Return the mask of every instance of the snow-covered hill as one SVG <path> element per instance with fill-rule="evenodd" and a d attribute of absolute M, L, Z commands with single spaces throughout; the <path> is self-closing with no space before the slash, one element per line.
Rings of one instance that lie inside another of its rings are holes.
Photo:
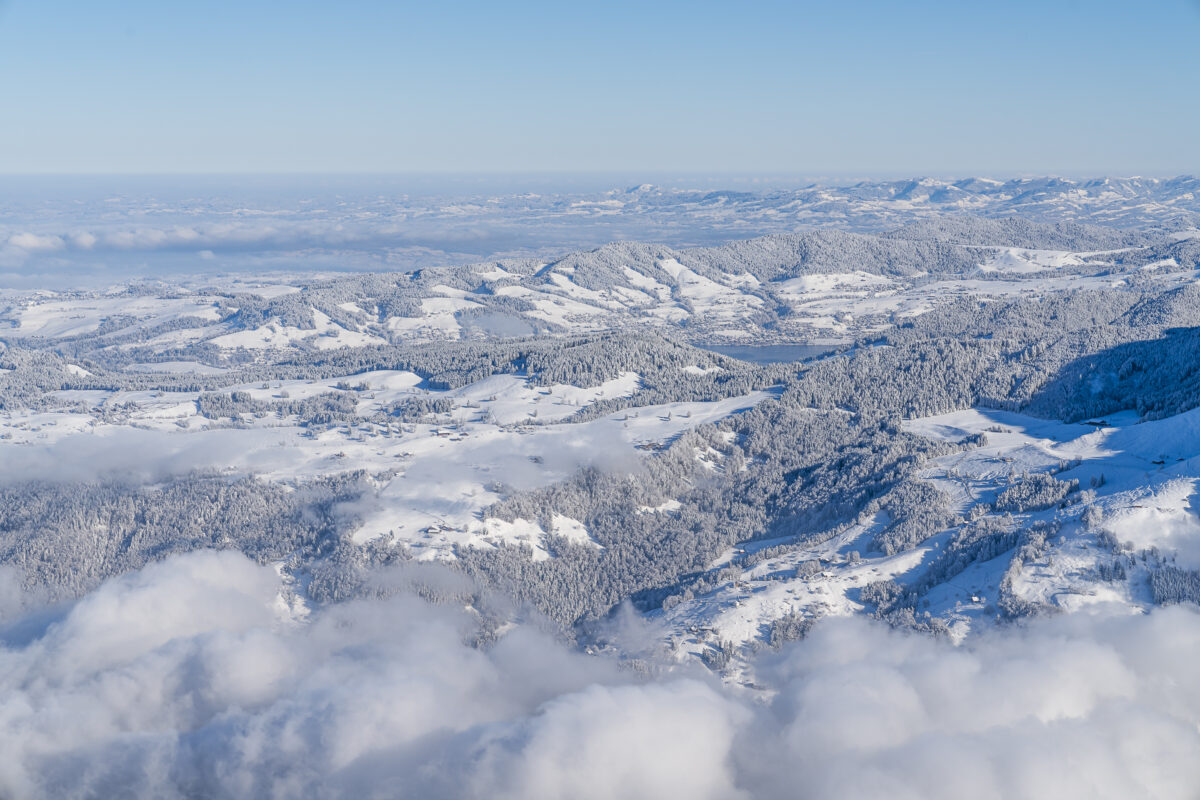
<path fill-rule="evenodd" d="M 15 193 L 0 200 L 0 287 L 102 286 L 137 278 L 182 278 L 203 273 L 326 273 L 403 270 L 509 258 L 548 261 L 564 251 L 595 248 L 613 241 L 650 241 L 676 248 L 719 245 L 752 237 L 821 229 L 877 233 L 915 222 L 943 226 L 964 218 L 1095 225 L 1185 233 L 1200 226 L 1200 178 L 1181 176 L 1172 178 L 1112 177 L 1076 180 L 1053 177 L 1031 177 L 1001 180 L 975 177 L 832 183 L 776 182 L 746 190 L 695 189 L 685 179 L 676 184 L 590 191 L 550 186 L 539 192 L 464 194 L 462 189 L 412 191 L 396 181 L 330 180 L 324 188 L 230 182 L 221 194 L 176 182 L 132 181 L 97 196 L 89 186 L 35 185 L 36 204 Z"/>
<path fill-rule="evenodd" d="M 0 563 L 22 565 L 29 586 L 63 600 L 91 590 L 101 580 L 174 552 L 233 546 L 277 567 L 293 612 L 373 591 L 375 570 L 401 563 L 441 562 L 541 613 L 596 652 L 615 647 L 595 625 L 627 602 L 656 627 L 659 646 L 681 664 L 700 660 L 732 682 L 754 683 L 754 652 L 805 635 L 818 618 L 864 615 L 958 640 L 1016 619 L 1107 605 L 1131 613 L 1200 595 L 1200 532 L 1192 499 L 1200 475 L 1195 296 L 1200 240 L 1180 233 L 913 213 L 903 227 L 877 234 L 832 230 L 771 235 L 694 249 L 628 241 L 545 259 L 507 259 L 405 272 L 315 277 L 224 275 L 87 290 L 9 290 L 3 295 L 0 334 L 0 509 L 9 509 Z M 956 189 L 922 182 L 857 187 L 859 203 L 944 203 L 1003 191 L 987 181 Z M 659 191 L 641 186 L 620 202 L 653 203 Z M 1110 190 L 1078 188 L 1081 204 Z M 698 203 L 749 203 L 741 196 Z"/>
<path fill-rule="evenodd" d="M 404 342 L 473 339 L 625 329 L 680 330 L 689 340 L 712 343 L 754 341 L 846 342 L 897 325 L 936 306 L 967 297 L 990 298 L 1039 295 L 1146 283 L 1169 288 L 1190 283 L 1200 265 L 1200 247 L 1173 234 L 1135 234 L 1077 225 L 1035 225 L 1022 220 L 961 220 L 933 225 L 916 224 L 881 236 L 830 231 L 771 236 L 714 247 L 678 250 L 658 245 L 623 243 L 543 261 L 507 261 L 418 271 L 287 283 L 228 278 L 101 292 L 9 292 L 0 311 L 0 334 L 8 341 L 68 340 L 126 361 L 184 360 L 187 353 L 200 347 L 212 357 L 245 359 L 267 349 L 322 350 L 379 346 Z"/>
<path fill-rule="evenodd" d="M 890 554 L 872 548 L 872 538 L 890 522 L 885 511 L 866 515 L 831 539 L 726 570 L 717 586 L 659 612 L 678 658 L 703 654 L 727 642 L 747 653 L 788 621 L 799 628 L 823 617 L 872 612 L 876 605 L 862 590 L 885 579 L 912 593 L 918 617 L 927 613 L 959 640 L 974 628 L 995 626 L 1015 604 L 1063 614 L 1097 603 L 1124 607 L 1131 613 L 1145 613 L 1157 603 L 1152 575 L 1166 564 L 1185 570 L 1200 570 L 1200 522 L 1196 507 L 1200 477 L 1200 409 L 1142 424 L 1128 412 L 1090 423 L 1066 424 L 1003 411 L 973 409 L 906 421 L 906 431 L 950 443 L 981 436 L 982 445 L 934 459 L 919 475 L 945 492 L 957 515 L 977 526 L 991 526 L 991 536 L 1006 540 L 1006 545 L 972 551 L 962 547 L 953 559 L 956 529 L 934 530 L 915 548 Z M 1086 487 L 1080 494 L 1023 509 L 1007 506 L 997 498 L 1030 475 L 1052 475 L 1056 480 Z M 739 545 L 723 554 L 710 568 L 740 562 L 781 542 L 764 540 Z M 1036 553 L 1025 546 L 1031 531 L 1043 531 Z"/>

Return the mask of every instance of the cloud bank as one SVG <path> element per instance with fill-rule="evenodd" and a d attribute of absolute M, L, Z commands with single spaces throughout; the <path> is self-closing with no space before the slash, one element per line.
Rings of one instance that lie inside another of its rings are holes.
<path fill-rule="evenodd" d="M 470 614 L 405 596 L 326 607 L 301 621 L 284 612 L 276 573 L 231 552 L 201 552 L 158 563 L 105 584 L 36 635 L 0 648 L 0 797 L 159 797 L 818 798 L 1193 797 L 1200 782 L 1200 686 L 1194 675 L 1200 652 L 1200 614 L 1178 606 L 1145 616 L 1072 616 L 979 637 L 961 646 L 893 632 L 861 619 L 827 620 L 804 641 L 759 662 L 760 679 L 771 691 L 752 696 L 691 673 L 667 670 L 654 680 L 637 677 L 604 659 L 579 655 L 530 627 L 516 627 L 486 650 L 464 644 L 473 624 Z"/>
<path fill-rule="evenodd" d="M 432 248 L 434 252 L 454 253 L 466 258 L 476 257 L 504 244 L 496 241 L 505 237 L 479 225 L 460 221 L 426 222 L 373 220 L 364 222 L 356 218 L 341 220 L 290 220 L 230 222 L 211 221 L 162 227 L 96 228 L 69 231 L 0 231 L 0 265 L 16 267 L 37 256 L 54 256 L 64 259 L 82 255 L 122 255 L 164 253 L 190 253 L 210 260 L 217 254 L 294 253 L 312 250 L 345 251 L 385 251 L 391 248 Z"/>
<path fill-rule="evenodd" d="M 186 433 L 131 429 L 115 429 L 102 432 L 69 435 L 48 444 L 34 444 L 22 448 L 20 458 L 0 462 L 0 485 L 33 481 L 72 483 L 100 480 L 118 480 L 132 484 L 155 482 L 197 471 L 232 468 L 248 474 L 276 467 L 288 457 L 280 447 L 288 442 L 288 435 L 270 430 L 217 429 Z"/>

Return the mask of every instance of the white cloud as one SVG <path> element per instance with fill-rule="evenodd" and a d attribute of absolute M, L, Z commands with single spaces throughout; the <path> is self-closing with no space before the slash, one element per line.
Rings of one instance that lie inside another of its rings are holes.
<path fill-rule="evenodd" d="M 300 623 L 283 612 L 275 572 L 227 551 L 178 557 L 104 584 L 29 641 L 0 648 L 0 796 L 313 797 L 714 798 L 1066 798 L 1193 797 L 1200 780 L 1200 685 L 1193 676 L 1200 653 L 1200 613 L 1176 606 L 1145 616 L 1066 616 L 982 635 L 961 646 L 891 631 L 862 619 L 827 620 L 805 641 L 762 659 L 757 670 L 769 693 L 751 695 L 666 667 L 656 680 L 639 679 L 602 658 L 582 656 L 525 625 L 484 651 L 464 644 L 471 615 L 404 596 L 329 606 Z"/>
<path fill-rule="evenodd" d="M 85 231 L 70 234 L 69 240 L 73 248 L 81 250 L 90 250 L 95 246 L 98 240 L 94 235 Z"/>
<path fill-rule="evenodd" d="M 312 222 L 270 223 L 252 221 L 241 223 L 212 222 L 198 225 L 177 225 L 170 227 L 149 227 L 78 230 L 68 234 L 18 232 L 9 236 L 5 243 L 8 248 L 32 254 L 70 249 L 78 250 L 139 251 L 209 249 L 286 249 L 310 247 L 337 247 L 404 237 L 404 230 L 394 225 L 347 225 L 335 222 Z M 457 238 L 477 238 L 468 234 Z"/>
<path fill-rule="evenodd" d="M 1200 650 L 1200 639 L 1184 645 L 1180 638 L 1200 634 L 1200 616 L 1178 607 L 1143 616 L 1109 617 L 1080 615 L 982 635 L 961 647 L 881 630 L 860 619 L 819 626 L 811 639 L 788 653 L 766 680 L 781 690 L 773 705 L 783 722 L 778 746 L 772 756 L 810 778 L 812 797 L 879 796 L 885 788 L 891 797 L 1186 797 L 1186 786 L 1200 786 L 1200 731 L 1200 687 L 1185 677 L 1185 662 Z M 785 790 L 773 774 L 768 795 Z"/>
<path fill-rule="evenodd" d="M 594 686 L 553 699 L 533 716 L 505 730 L 505 739 L 484 744 L 478 773 L 470 783 L 473 795 L 506 798 L 647 798 L 682 797 L 702 799 L 745 796 L 735 786 L 729 755 L 735 735 L 752 717 L 748 710 L 703 682 L 685 679 L 640 686 Z"/>
<path fill-rule="evenodd" d="M 119 480 L 135 483 L 153 482 L 199 470 L 233 468 L 250 473 L 270 467 L 277 462 L 276 445 L 284 441 L 287 436 L 270 430 L 208 430 L 189 433 L 124 429 L 113 429 L 98 433 L 72 434 L 45 445 L 37 444 L 22 448 L 20 459 L 7 459 L 0 463 L 0 484 L 38 480 L 57 483 L 102 480 Z"/>
<path fill-rule="evenodd" d="M 62 238 L 52 235 L 39 235 L 32 233 L 19 233 L 8 237 L 7 246 L 30 252 L 53 251 L 62 249 L 65 245 Z"/>

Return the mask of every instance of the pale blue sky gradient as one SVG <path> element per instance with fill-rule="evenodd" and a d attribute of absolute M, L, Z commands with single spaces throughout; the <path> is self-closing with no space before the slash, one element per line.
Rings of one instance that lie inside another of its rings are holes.
<path fill-rule="evenodd" d="M 0 0 L 0 173 L 465 172 L 585 171 L 808 174 L 1171 174 L 1200 171 L 1200 7 L 1190 0 L 954 2 L 544 2 L 227 2 Z"/>

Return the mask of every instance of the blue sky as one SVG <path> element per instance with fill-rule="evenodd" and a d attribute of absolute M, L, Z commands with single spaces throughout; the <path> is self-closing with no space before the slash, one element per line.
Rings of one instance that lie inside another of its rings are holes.
<path fill-rule="evenodd" d="M 832 176 L 934 174 L 1169 174 L 1200 171 L 1200 5 L 1195 0 L 983 2 L 518 2 L 170 2 L 54 0 L 0 0 L 0 173 L 361 172 L 694 172 Z"/>

